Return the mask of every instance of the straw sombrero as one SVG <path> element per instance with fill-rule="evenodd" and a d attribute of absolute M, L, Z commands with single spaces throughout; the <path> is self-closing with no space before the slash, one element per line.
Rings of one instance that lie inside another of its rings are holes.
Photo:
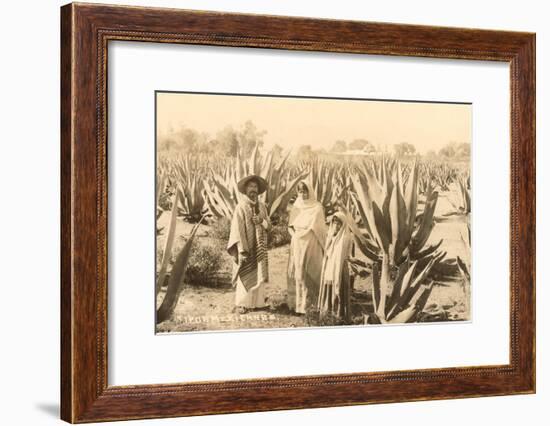
<path fill-rule="evenodd" d="M 257 183 L 258 187 L 258 194 L 261 194 L 266 191 L 267 187 L 267 183 L 265 179 L 260 176 L 256 175 L 249 175 L 240 180 L 237 185 L 240 192 L 246 195 L 246 188 L 247 184 L 251 181 L 255 181 Z"/>

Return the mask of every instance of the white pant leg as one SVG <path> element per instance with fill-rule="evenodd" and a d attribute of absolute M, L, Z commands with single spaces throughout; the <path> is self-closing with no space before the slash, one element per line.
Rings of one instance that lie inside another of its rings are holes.
<path fill-rule="evenodd" d="M 248 308 L 260 308 L 266 306 L 265 301 L 265 283 L 262 283 L 247 292 L 239 277 L 236 284 L 235 303 L 236 306 Z"/>

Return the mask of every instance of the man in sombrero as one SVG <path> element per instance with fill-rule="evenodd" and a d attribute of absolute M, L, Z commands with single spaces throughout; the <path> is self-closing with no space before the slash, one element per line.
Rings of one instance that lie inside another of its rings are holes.
<path fill-rule="evenodd" d="M 238 189 L 243 195 L 237 205 L 232 219 L 229 240 L 227 247 L 228 253 L 234 258 L 234 267 L 232 283 L 236 288 L 235 304 L 239 313 L 244 313 L 251 309 L 266 307 L 265 300 L 265 285 L 268 281 L 267 233 L 271 227 L 266 205 L 259 200 L 259 195 L 267 190 L 267 182 L 262 177 L 255 175 L 250 175 L 238 181 Z"/>

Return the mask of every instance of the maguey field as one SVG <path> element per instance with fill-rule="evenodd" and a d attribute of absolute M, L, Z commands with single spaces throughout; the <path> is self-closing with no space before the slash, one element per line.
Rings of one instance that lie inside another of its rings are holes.
<path fill-rule="evenodd" d="M 202 142 L 203 152 L 195 145 L 191 154 L 188 149 L 170 145 L 170 140 L 161 141 L 157 153 L 156 202 L 157 275 L 156 279 L 157 333 L 211 330 L 332 326 L 364 326 L 389 324 L 470 320 L 470 224 L 471 198 L 469 144 L 448 143 L 441 151 L 419 154 L 409 144 L 398 144 L 391 150 L 379 151 L 364 141 L 351 149 L 336 149 L 326 152 L 297 144 L 295 149 L 263 148 L 257 133 L 248 129 L 232 138 L 231 154 L 220 155 L 215 141 Z M 235 303 L 236 259 L 228 248 L 232 230 L 232 221 L 245 195 L 238 185 L 248 176 L 259 176 L 258 200 L 265 205 L 265 248 L 268 279 L 261 294 L 261 301 L 250 308 L 241 308 Z M 337 287 L 327 278 L 313 285 L 314 301 L 300 309 L 293 299 L 294 284 L 288 282 L 293 255 L 293 209 L 314 201 L 317 207 L 318 227 L 323 229 L 325 241 L 319 245 L 322 273 L 338 268 L 337 280 L 346 289 L 337 301 L 338 309 L 331 302 Z M 330 266 L 331 256 L 339 257 L 337 266 Z"/>

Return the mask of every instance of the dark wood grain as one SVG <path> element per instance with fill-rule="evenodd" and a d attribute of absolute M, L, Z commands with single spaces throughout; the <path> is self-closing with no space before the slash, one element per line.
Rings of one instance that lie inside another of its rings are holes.
<path fill-rule="evenodd" d="M 61 417 L 66 420 L 72 419 L 72 407 L 71 400 L 73 391 L 72 380 L 73 375 L 72 364 L 72 351 L 71 347 L 72 325 L 71 266 L 72 261 L 71 226 L 71 191 L 73 186 L 71 176 L 72 160 L 71 162 L 72 141 L 71 130 L 74 125 L 72 121 L 72 108 L 71 101 L 73 96 L 71 80 L 72 72 L 71 67 L 73 62 L 71 57 L 72 47 L 72 8 L 66 7 L 61 9 L 61 62 L 60 66 L 61 76 L 60 86 L 61 90 L 60 96 L 61 116 L 61 151 L 60 155 L 61 173 L 61 182 L 62 188 L 60 200 L 61 214 L 60 226 L 61 234 L 61 263 L 60 267 L 61 283 L 61 353 L 61 384 L 60 407 Z"/>
<path fill-rule="evenodd" d="M 70 4 L 62 8 L 61 15 L 61 328 L 61 417 L 68 422 L 83 422 L 301 408 L 526 393 L 535 392 L 535 35 L 527 33 L 265 16 L 82 4 Z M 405 371 L 212 382 L 111 387 L 107 382 L 107 165 L 107 72 L 108 46 L 110 40 L 119 40 L 337 52 L 500 61 L 510 63 L 511 110 L 510 277 L 510 363 L 506 365 Z"/>

